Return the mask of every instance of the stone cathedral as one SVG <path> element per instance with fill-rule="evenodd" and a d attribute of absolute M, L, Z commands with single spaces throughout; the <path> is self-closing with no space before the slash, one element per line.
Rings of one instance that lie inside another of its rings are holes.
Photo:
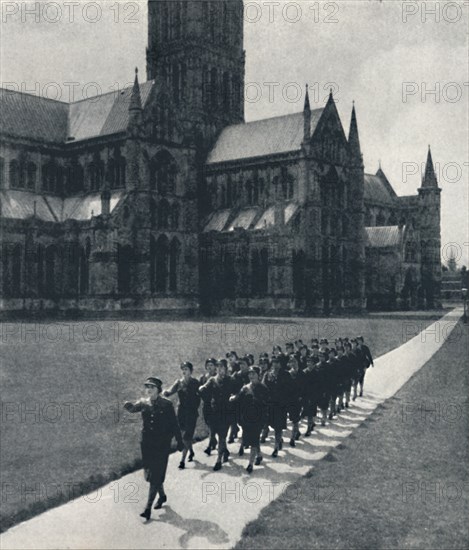
<path fill-rule="evenodd" d="M 323 108 L 311 109 L 307 92 L 303 111 L 253 122 L 244 121 L 244 89 L 243 0 L 150 0 L 146 82 L 139 83 L 138 73 L 132 88 L 69 104 L 10 90 L 0 91 L 0 311 L 110 311 L 178 311 L 182 313 L 235 313 L 324 314 L 379 309 L 437 307 L 441 281 L 440 242 L 440 193 L 429 149 L 425 173 L 417 195 L 397 196 L 383 171 L 365 174 L 356 113 L 353 107 L 348 132 L 344 130 L 332 94 Z"/>

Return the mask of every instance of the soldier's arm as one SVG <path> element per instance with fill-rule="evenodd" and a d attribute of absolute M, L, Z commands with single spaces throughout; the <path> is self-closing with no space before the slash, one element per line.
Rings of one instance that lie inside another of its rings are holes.
<path fill-rule="evenodd" d="M 133 403 L 133 402 L 128 401 L 124 403 L 124 409 L 131 413 L 137 413 L 142 411 L 143 407 L 143 399 L 139 399 L 139 400 Z"/>
<path fill-rule="evenodd" d="M 164 391 L 163 394 L 165 397 L 169 397 L 177 392 L 179 387 L 179 380 L 176 380 L 173 384 L 169 389 Z"/>

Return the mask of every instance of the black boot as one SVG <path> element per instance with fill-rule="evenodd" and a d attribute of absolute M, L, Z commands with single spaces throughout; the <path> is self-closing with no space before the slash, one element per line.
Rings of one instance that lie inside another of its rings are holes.
<path fill-rule="evenodd" d="M 168 496 L 164 495 L 158 498 L 157 502 L 154 507 L 155 510 L 160 509 L 162 508 L 163 504 L 167 502 L 167 497 Z"/>
<path fill-rule="evenodd" d="M 195 455 L 193 450 L 191 450 L 189 454 L 188 461 L 188 462 L 192 462 L 194 458 Z"/>
<path fill-rule="evenodd" d="M 151 516 L 151 508 L 146 508 L 143 513 L 140 514 L 140 517 L 144 518 L 148 521 L 150 520 Z"/>

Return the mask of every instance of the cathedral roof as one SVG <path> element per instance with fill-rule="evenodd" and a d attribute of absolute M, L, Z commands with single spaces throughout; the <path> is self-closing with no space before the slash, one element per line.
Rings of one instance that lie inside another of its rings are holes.
<path fill-rule="evenodd" d="M 72 142 L 123 132 L 127 129 L 128 119 L 128 110 L 131 98 L 132 86 L 122 90 L 111 92 L 72 103 L 66 103 L 37 96 L 4 89 L 0 89 L 0 133 L 28 139 L 53 143 L 66 143 L 69 137 L 75 138 Z M 154 82 L 149 81 L 140 85 L 141 98 L 144 106 L 148 99 Z"/>
<path fill-rule="evenodd" d="M 400 226 L 382 226 L 380 227 L 365 227 L 366 237 L 366 247 L 373 248 L 380 248 L 401 246 L 402 238 L 406 226 L 398 227 Z"/>
<path fill-rule="evenodd" d="M 101 214 L 101 194 L 95 193 L 90 195 L 73 197 L 63 199 L 55 196 L 38 195 L 32 192 L 13 190 L 0 190 L 0 216 L 4 218 L 15 219 L 27 219 L 33 216 L 35 211 L 38 219 L 48 222 L 62 222 L 69 219 L 83 221 L 91 219 L 92 215 L 96 216 Z M 113 211 L 122 197 L 124 192 L 118 191 L 111 192 L 110 210 Z"/>
<path fill-rule="evenodd" d="M 395 194 L 392 194 L 390 189 L 384 178 L 383 178 L 378 175 L 365 174 L 364 183 L 364 198 L 365 202 L 374 203 L 379 203 L 380 205 L 393 206 L 395 199 Z"/>
<path fill-rule="evenodd" d="M 229 126 L 222 131 L 207 160 L 207 164 L 212 164 L 249 158 L 268 156 L 282 153 L 286 153 L 300 150 L 304 137 L 304 112 L 297 113 Z M 311 111 L 311 136 L 315 130 L 324 109 L 320 108 Z"/>

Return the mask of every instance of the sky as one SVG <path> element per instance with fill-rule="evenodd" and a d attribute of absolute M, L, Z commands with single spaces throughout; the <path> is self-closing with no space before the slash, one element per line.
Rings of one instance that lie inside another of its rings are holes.
<path fill-rule="evenodd" d="M 469 3 L 452 1 L 422 2 L 391 0 L 343 0 L 329 1 L 245 0 L 244 22 L 246 59 L 246 121 L 294 112 L 303 109 L 305 83 L 309 83 L 312 108 L 323 106 L 331 86 L 344 127 L 348 134 L 352 101 L 355 105 L 366 172 L 373 173 L 381 166 L 399 195 L 414 194 L 419 186 L 428 148 L 430 143 L 442 194 L 442 261 L 446 261 L 453 249 L 460 265 L 469 265 L 469 141 L 468 117 L 469 71 L 467 50 Z M 119 89 L 133 81 L 134 67 L 139 66 L 141 81 L 145 80 L 145 50 L 147 43 L 147 6 L 144 0 L 50 1 L 32 2 L 0 0 L 0 79 L 1 85 L 67 101 Z"/>

